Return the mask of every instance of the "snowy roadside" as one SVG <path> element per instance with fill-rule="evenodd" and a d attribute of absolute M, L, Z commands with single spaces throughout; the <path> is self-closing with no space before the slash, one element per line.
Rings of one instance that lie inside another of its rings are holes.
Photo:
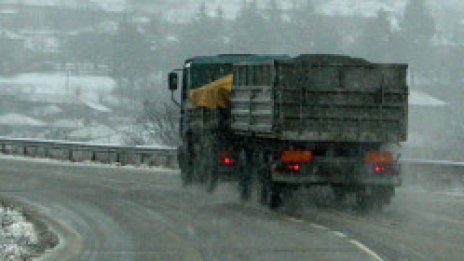
<path fill-rule="evenodd" d="M 30 260 L 41 255 L 46 250 L 52 248 L 58 244 L 58 238 L 46 228 L 44 225 L 37 222 L 33 223 L 28 219 L 24 213 L 14 208 L 5 206 L 5 204 L 0 203 L 0 261 Z"/>

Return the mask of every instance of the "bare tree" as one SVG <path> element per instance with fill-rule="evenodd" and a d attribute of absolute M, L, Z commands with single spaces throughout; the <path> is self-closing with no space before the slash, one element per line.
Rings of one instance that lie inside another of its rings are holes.
<path fill-rule="evenodd" d="M 179 110 L 174 104 L 166 102 L 155 102 L 145 101 L 143 105 L 143 110 L 139 117 L 136 120 L 135 126 L 130 130 L 125 132 L 126 143 L 134 145 L 143 145 L 156 143 L 171 146 L 176 146 L 180 144 L 179 132 L 178 131 L 180 116 Z"/>

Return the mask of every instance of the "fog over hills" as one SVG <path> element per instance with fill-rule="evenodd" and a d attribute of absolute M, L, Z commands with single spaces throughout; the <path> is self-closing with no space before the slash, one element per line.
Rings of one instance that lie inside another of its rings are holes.
<path fill-rule="evenodd" d="M 142 12 L 155 13 L 170 21 L 177 22 L 187 22 L 197 13 L 200 5 L 204 0 L 63 0 L 0 0 L 0 4 L 20 4 L 46 6 L 54 5 L 81 8 L 101 8 L 107 11 L 114 12 Z M 315 6 L 316 12 L 323 14 L 341 16 L 357 16 L 374 17 L 381 8 L 397 17 L 402 15 L 404 8 L 410 0 L 312 0 Z M 460 0 L 428 0 L 426 1 L 440 28 L 447 30 L 447 24 L 456 22 L 464 19 L 464 1 Z M 233 19 L 244 3 L 252 0 L 209 0 L 205 2 L 209 14 L 215 16 L 219 7 L 223 9 L 225 18 Z M 298 5 L 307 0 L 283 0 L 281 1 L 276 1 L 278 5 L 283 11 L 292 9 L 293 6 Z M 270 0 L 256 0 L 258 7 L 264 10 L 269 4 Z"/>
<path fill-rule="evenodd" d="M 381 8 L 397 17 L 402 16 L 405 7 L 409 0 L 312 0 L 315 5 L 316 12 L 323 14 L 338 16 L 357 16 L 374 17 Z M 170 1 L 162 0 L 155 1 L 141 0 L 103 0 L 106 1 L 127 1 L 135 6 L 142 5 L 144 11 L 149 10 L 160 15 L 166 19 L 177 22 L 188 22 L 198 11 L 198 9 L 203 0 Z M 438 27 L 445 31 L 449 29 L 450 25 L 464 19 L 464 1 L 460 0 L 426 0 L 427 3 L 437 23 Z M 224 16 L 231 19 L 236 15 L 245 1 L 243 0 L 207 0 L 206 5 L 208 12 L 211 16 L 215 16 L 220 6 L 224 11 Z M 306 0 L 284 0 L 280 1 L 276 1 L 278 5 L 283 11 L 289 10 L 294 6 L 300 4 Z M 269 4 L 270 0 L 256 0 L 258 7 L 264 10 Z M 97 2 L 100 0 L 93 0 Z"/>
<path fill-rule="evenodd" d="M 102 0 L 5 0 L 0 0 L 0 3 L 7 4 L 25 4 L 46 6 L 49 5 L 74 6 L 97 6 L 112 11 L 122 12 L 139 6 L 148 7 L 147 11 L 162 13 L 168 13 L 174 11 L 181 12 L 185 14 L 194 14 L 203 0 Z M 391 12 L 402 13 L 405 6 L 410 0 L 312 0 L 315 5 L 317 12 L 341 15 L 354 15 L 373 16 L 381 8 Z M 244 2 L 251 2 L 251 0 L 209 0 L 205 2 L 210 13 L 214 15 L 219 6 L 223 8 L 226 16 L 233 17 L 238 11 Z M 455 12 L 464 10 L 464 1 L 460 0 L 427 0 L 427 3 L 434 13 L 438 15 L 448 11 Z M 307 0 L 283 0 L 276 3 L 285 10 L 306 1 Z M 257 5 L 261 8 L 265 8 L 269 4 L 270 0 L 256 0 Z"/>
<path fill-rule="evenodd" d="M 323 13 L 330 13 L 342 15 L 356 15 L 373 16 L 381 7 L 388 11 L 402 13 L 409 0 L 313 0 L 313 3 L 317 6 L 316 10 Z M 204 0 L 170 1 L 154 1 L 132 0 L 127 1 L 134 3 L 150 3 L 160 12 L 173 9 L 182 10 L 188 10 L 193 14 Z M 224 9 L 227 16 L 234 16 L 245 0 L 209 0 L 205 2 L 211 14 L 214 14 L 219 5 Z M 449 10 L 460 11 L 464 10 L 464 1 L 458 0 L 428 0 L 427 3 L 434 13 L 444 12 L 442 10 Z M 304 0 L 284 0 L 276 2 L 282 9 L 287 9 L 306 1 Z M 256 0 L 258 6 L 263 8 L 269 4 L 270 0 Z M 108 1 L 125 1 L 123 0 L 105 0 Z M 252 2 L 249 0 L 246 2 Z"/>

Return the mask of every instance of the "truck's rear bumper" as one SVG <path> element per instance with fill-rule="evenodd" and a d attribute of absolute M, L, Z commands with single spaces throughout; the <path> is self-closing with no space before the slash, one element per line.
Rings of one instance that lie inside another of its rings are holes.
<path fill-rule="evenodd" d="M 301 170 L 295 171 L 289 170 L 285 164 L 281 163 L 275 163 L 272 167 L 271 176 L 273 182 L 296 184 L 321 184 L 374 185 L 400 186 L 402 182 L 400 174 L 400 167 L 397 163 L 393 164 L 383 164 L 380 172 L 375 171 L 376 164 L 367 164 L 356 158 L 318 158 L 311 162 L 306 164 L 299 164 Z"/>
<path fill-rule="evenodd" d="M 386 173 L 378 174 L 358 172 L 334 172 L 330 174 L 326 173 L 318 173 L 315 171 L 291 173 L 293 172 L 278 172 L 274 171 L 272 174 L 272 181 L 280 183 L 303 184 L 355 184 L 378 185 L 400 186 L 402 182 L 401 177 L 398 173 Z"/>
<path fill-rule="evenodd" d="M 240 179 L 239 174 L 239 170 L 238 166 L 229 166 L 221 165 L 219 166 L 218 167 L 218 171 L 219 179 L 223 181 L 237 181 Z"/>
<path fill-rule="evenodd" d="M 362 184 L 371 185 L 384 185 L 399 186 L 402 184 L 402 180 L 400 176 L 398 175 L 394 175 L 396 176 L 375 177 L 368 177 L 362 178 L 358 180 L 358 183 Z"/>
<path fill-rule="evenodd" d="M 320 176 L 311 174 L 307 175 L 304 174 L 294 175 L 287 173 L 272 173 L 272 181 L 277 183 L 298 184 L 310 185 L 311 184 L 352 184 L 379 185 L 400 186 L 402 183 L 402 178 L 398 175 L 371 176 L 348 177 L 334 176 L 331 177 L 327 176 Z"/>

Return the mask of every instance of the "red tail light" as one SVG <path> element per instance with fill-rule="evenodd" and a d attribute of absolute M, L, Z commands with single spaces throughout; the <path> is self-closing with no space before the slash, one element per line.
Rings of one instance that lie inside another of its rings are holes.
<path fill-rule="evenodd" d="M 291 150 L 287 151 L 282 151 L 281 156 L 281 162 L 298 163 L 304 163 L 311 162 L 313 159 L 313 154 L 311 151 L 303 150 Z"/>
<path fill-rule="evenodd" d="M 374 168 L 374 170 L 376 173 L 380 173 L 385 172 L 385 167 L 378 165 L 377 164 Z"/>
<path fill-rule="evenodd" d="M 219 154 L 219 163 L 225 165 L 229 165 L 227 166 L 233 165 L 235 164 L 235 160 L 232 156 L 232 154 L 228 151 L 221 151 Z"/>
<path fill-rule="evenodd" d="M 297 172 L 300 171 L 300 165 L 298 164 L 291 164 L 287 166 L 287 168 L 288 170 Z"/>
<path fill-rule="evenodd" d="M 227 157 L 223 159 L 222 163 L 225 165 L 233 165 L 234 163 L 234 159 L 229 157 Z"/>
<path fill-rule="evenodd" d="M 371 151 L 367 153 L 366 152 L 365 161 L 366 163 L 371 164 L 391 164 L 395 161 L 394 160 L 392 153 L 387 151 Z"/>

